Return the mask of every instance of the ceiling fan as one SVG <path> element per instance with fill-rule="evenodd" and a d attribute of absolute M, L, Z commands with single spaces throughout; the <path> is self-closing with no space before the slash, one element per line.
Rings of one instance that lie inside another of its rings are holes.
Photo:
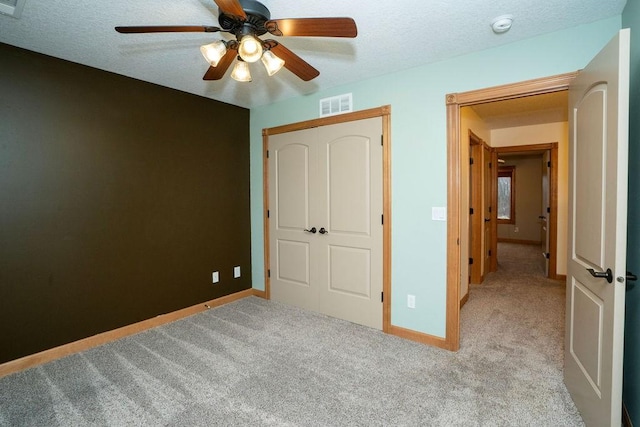
<path fill-rule="evenodd" d="M 231 77 L 238 81 L 252 81 L 248 64 L 261 59 L 270 76 L 280 70 L 283 66 L 303 80 L 308 81 L 318 76 L 319 71 L 276 40 L 271 39 L 263 40 L 259 37 L 267 33 L 277 36 L 326 37 L 342 37 L 353 38 L 357 36 L 357 29 L 354 19 L 345 17 L 271 19 L 270 12 L 263 4 L 255 0 L 214 0 L 219 9 L 218 19 L 220 27 L 184 25 L 180 26 L 118 26 L 114 29 L 120 33 L 201 32 L 226 32 L 234 35 L 236 40 L 218 40 L 199 48 L 210 66 L 202 79 L 207 80 L 220 80 L 237 57 L 237 61 L 232 72 Z"/>

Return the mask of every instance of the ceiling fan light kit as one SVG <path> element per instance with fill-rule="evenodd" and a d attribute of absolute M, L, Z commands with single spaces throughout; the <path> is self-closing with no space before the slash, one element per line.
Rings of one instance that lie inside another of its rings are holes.
<path fill-rule="evenodd" d="M 262 55 L 261 59 L 266 69 L 269 76 L 273 76 L 277 72 L 285 65 L 285 61 L 278 57 L 269 50 L 267 50 Z"/>
<path fill-rule="evenodd" d="M 262 56 L 263 53 L 262 42 L 250 35 L 244 35 L 240 41 L 238 52 L 239 56 L 246 62 L 251 63 L 258 61 Z"/>
<path fill-rule="evenodd" d="M 230 76 L 235 80 L 239 82 L 248 82 L 252 81 L 252 79 L 248 63 L 239 58 Z"/>
<path fill-rule="evenodd" d="M 204 57 L 211 66 L 216 67 L 221 59 L 227 53 L 227 47 L 223 40 L 218 40 L 206 45 L 201 46 L 200 49 Z"/>
<path fill-rule="evenodd" d="M 218 40 L 199 48 L 210 66 L 202 79 L 207 80 L 218 80 L 222 78 L 231 64 L 238 58 L 230 77 L 238 81 L 252 81 L 248 64 L 261 59 L 270 77 L 284 67 L 304 81 L 308 81 L 318 76 L 320 72 L 276 40 L 263 40 L 259 38 L 267 32 L 275 36 L 324 37 L 340 37 L 353 38 L 357 36 L 357 29 L 354 19 L 345 17 L 331 18 L 293 18 L 272 20 L 269 10 L 257 0 L 214 0 L 219 9 L 218 19 L 220 27 L 208 26 L 123 26 L 114 27 L 117 32 L 126 34 L 139 33 L 180 32 L 226 32 L 234 35 L 237 40 Z"/>

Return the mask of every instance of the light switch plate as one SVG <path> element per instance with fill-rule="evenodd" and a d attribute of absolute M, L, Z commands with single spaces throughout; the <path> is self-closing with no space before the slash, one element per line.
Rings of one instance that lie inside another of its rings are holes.
<path fill-rule="evenodd" d="M 432 220 L 437 221 L 446 221 L 446 207 L 432 207 Z"/>
<path fill-rule="evenodd" d="M 240 266 L 235 266 L 233 271 L 234 277 L 235 278 L 239 278 L 241 275 L 241 271 Z"/>
<path fill-rule="evenodd" d="M 212 273 L 212 283 L 214 283 L 214 284 L 219 282 L 219 273 L 220 272 L 216 271 Z"/>
<path fill-rule="evenodd" d="M 407 295 L 407 307 L 413 309 L 415 308 L 415 295 Z"/>

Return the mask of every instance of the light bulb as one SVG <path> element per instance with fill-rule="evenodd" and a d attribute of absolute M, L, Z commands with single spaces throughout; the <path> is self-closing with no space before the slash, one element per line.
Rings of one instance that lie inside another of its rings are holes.
<path fill-rule="evenodd" d="M 278 57 L 269 50 L 267 50 L 262 55 L 261 59 L 267 71 L 269 76 L 272 76 L 282 68 L 285 62 L 285 61 Z"/>
<path fill-rule="evenodd" d="M 248 82 L 252 81 L 248 63 L 245 62 L 239 59 L 234 67 L 233 72 L 232 70 L 231 77 L 235 80 L 241 82 Z"/>
<path fill-rule="evenodd" d="M 252 36 L 247 35 L 241 39 L 240 44 L 238 48 L 238 52 L 241 58 L 246 62 L 250 63 L 255 62 L 261 58 L 263 52 L 262 45 L 261 41 Z"/>
<path fill-rule="evenodd" d="M 204 57 L 210 65 L 214 67 L 217 66 L 221 58 L 226 54 L 227 50 L 225 43 L 219 40 L 210 44 L 201 46 L 200 49 Z"/>

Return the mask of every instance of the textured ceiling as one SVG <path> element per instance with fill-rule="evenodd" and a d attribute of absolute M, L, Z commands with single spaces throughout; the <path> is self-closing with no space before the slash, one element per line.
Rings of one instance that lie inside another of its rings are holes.
<path fill-rule="evenodd" d="M 253 83 L 237 83 L 229 77 L 230 71 L 221 81 L 203 81 L 202 77 L 209 66 L 200 55 L 199 46 L 229 35 L 189 33 L 124 35 L 116 33 L 112 27 L 119 25 L 217 25 L 217 8 L 212 0 L 112 0 L 105 2 L 78 0 L 26 0 L 20 20 L 0 14 L 0 41 L 8 44 L 248 108 L 258 106 L 336 86 L 421 65 L 621 14 L 627 0 L 468 0 L 462 1 L 440 0 L 349 1 L 327 0 L 263 0 L 274 18 L 348 16 L 355 19 L 360 34 L 354 39 L 274 37 L 319 70 L 321 76 L 309 82 L 302 81 L 285 69 L 269 78 L 260 63 L 252 64 Z M 509 13 L 514 17 L 513 28 L 507 34 L 495 35 L 490 28 L 492 18 Z"/>
<path fill-rule="evenodd" d="M 542 124 L 568 121 L 568 90 L 558 92 L 540 95 L 517 98 L 508 100 L 474 105 L 470 106 L 479 117 L 483 119 L 488 128 L 495 129 Z"/>

